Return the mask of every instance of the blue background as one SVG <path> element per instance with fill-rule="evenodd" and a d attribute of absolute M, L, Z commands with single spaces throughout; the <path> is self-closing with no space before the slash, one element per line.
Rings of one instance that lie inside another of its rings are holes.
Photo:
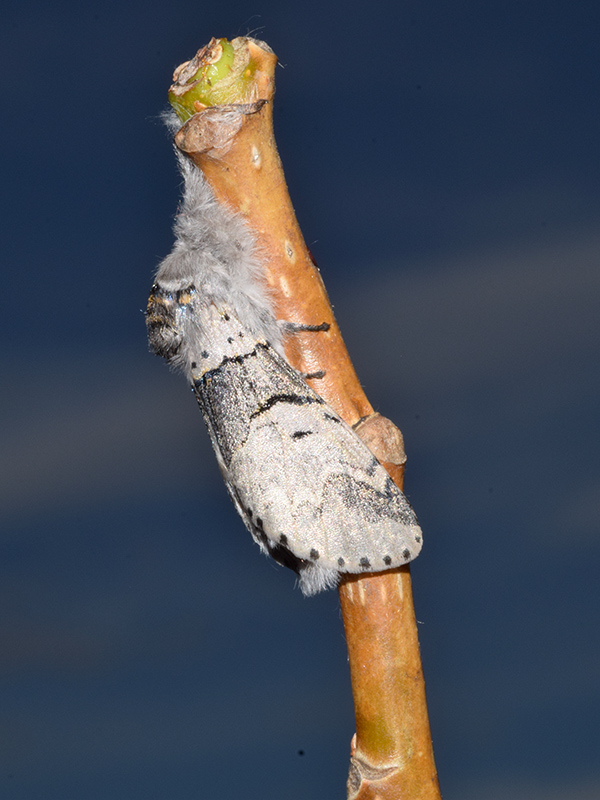
<path fill-rule="evenodd" d="M 179 184 L 168 136 L 159 121 L 173 69 L 214 36 L 255 35 L 268 41 L 280 58 L 275 109 L 277 139 L 301 226 L 322 271 L 359 375 L 373 404 L 403 429 L 408 453 L 406 489 L 425 531 L 425 548 L 412 569 L 436 758 L 445 799 L 590 800 L 600 796 L 600 657 L 598 576 L 600 483 L 598 448 L 600 248 L 598 2 L 347 2 L 116 3 L 34 2 L 6 3 L 0 35 L 3 289 L 2 293 L 0 547 L 1 697 L 0 796 L 9 800 L 176 800 L 274 797 L 297 800 L 343 797 L 354 722 L 343 634 L 336 592 L 304 600 L 291 575 L 260 555 L 226 497 L 197 407 L 183 380 L 147 352 L 143 314 L 153 271 L 170 248 Z"/>

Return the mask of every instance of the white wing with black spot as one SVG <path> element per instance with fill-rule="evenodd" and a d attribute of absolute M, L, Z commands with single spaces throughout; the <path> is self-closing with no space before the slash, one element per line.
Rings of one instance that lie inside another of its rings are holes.
<path fill-rule="evenodd" d="M 194 385 L 229 492 L 252 535 L 264 551 L 298 572 L 302 589 L 307 595 L 336 584 L 340 573 L 372 572 L 393 568 L 412 560 L 421 550 L 421 531 L 408 501 L 354 431 L 303 381 L 299 374 L 265 342 L 248 335 L 230 311 L 212 306 L 203 325 L 211 331 L 211 345 L 201 349 L 193 370 Z"/>

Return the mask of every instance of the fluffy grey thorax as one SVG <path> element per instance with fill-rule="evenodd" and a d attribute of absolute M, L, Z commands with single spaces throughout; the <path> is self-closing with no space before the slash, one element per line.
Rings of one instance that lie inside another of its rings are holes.
<path fill-rule="evenodd" d="M 228 307 L 247 332 L 267 341 L 281 353 L 282 334 L 273 312 L 271 299 L 265 284 L 261 254 L 251 231 L 243 219 L 217 201 L 203 175 L 188 158 L 178 153 L 179 166 L 184 180 L 184 191 L 174 226 L 175 242 L 172 251 L 161 263 L 156 274 L 156 286 L 166 294 L 173 296 L 178 292 L 192 291 L 188 318 L 194 322 L 183 338 L 184 347 L 187 336 L 191 336 L 193 345 L 198 344 L 198 338 L 205 341 L 209 333 L 203 329 L 211 317 L 206 311 L 213 305 L 222 310 Z M 184 353 L 179 353 L 178 363 L 190 372 Z M 179 320 L 185 323 L 185 315 Z"/>

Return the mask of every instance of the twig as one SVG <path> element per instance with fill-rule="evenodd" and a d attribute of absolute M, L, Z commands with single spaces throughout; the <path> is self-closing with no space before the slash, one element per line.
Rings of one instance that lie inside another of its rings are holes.
<path fill-rule="evenodd" d="M 361 435 L 401 489 L 405 459 L 400 431 L 387 420 L 374 413 L 358 380 L 333 315 L 321 276 L 304 242 L 289 197 L 272 130 L 275 56 L 265 43 L 241 38 L 229 42 L 214 39 L 191 60 L 177 69 L 170 96 L 180 114 L 190 117 L 175 136 L 175 144 L 202 170 L 218 200 L 243 216 L 257 238 L 277 318 L 302 325 L 330 324 L 328 330 L 317 335 L 301 331 L 286 341 L 286 357 L 297 370 L 308 375 L 326 372 L 312 387 Z M 349 799 L 437 800 L 440 796 L 433 755 L 412 597 L 410 573 L 407 566 L 386 572 L 343 577 L 339 590 L 349 655 L 357 728 L 352 747 L 348 795 Z"/>

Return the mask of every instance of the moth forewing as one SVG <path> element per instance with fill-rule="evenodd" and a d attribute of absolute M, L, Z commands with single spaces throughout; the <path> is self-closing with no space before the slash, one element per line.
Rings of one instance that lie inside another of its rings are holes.
<path fill-rule="evenodd" d="M 215 329 L 226 337 L 217 336 L 210 349 L 202 350 L 196 363 L 194 386 L 234 502 L 258 543 L 277 559 L 301 573 L 311 566 L 334 573 L 385 570 L 407 562 L 419 553 L 422 537 L 414 514 L 404 496 L 356 434 L 268 344 L 245 333 L 229 308 L 218 311 L 224 323 Z"/>
<path fill-rule="evenodd" d="M 416 519 L 404 496 L 391 480 L 387 473 L 349 427 L 335 416 L 333 411 L 321 401 L 297 406 L 285 400 L 270 408 L 251 424 L 247 441 L 236 450 L 229 468 L 243 504 L 261 518 L 264 530 L 273 544 L 285 546 L 299 559 L 311 561 L 341 572 L 355 572 L 384 570 L 407 562 L 417 555 L 421 546 L 421 535 Z"/>

